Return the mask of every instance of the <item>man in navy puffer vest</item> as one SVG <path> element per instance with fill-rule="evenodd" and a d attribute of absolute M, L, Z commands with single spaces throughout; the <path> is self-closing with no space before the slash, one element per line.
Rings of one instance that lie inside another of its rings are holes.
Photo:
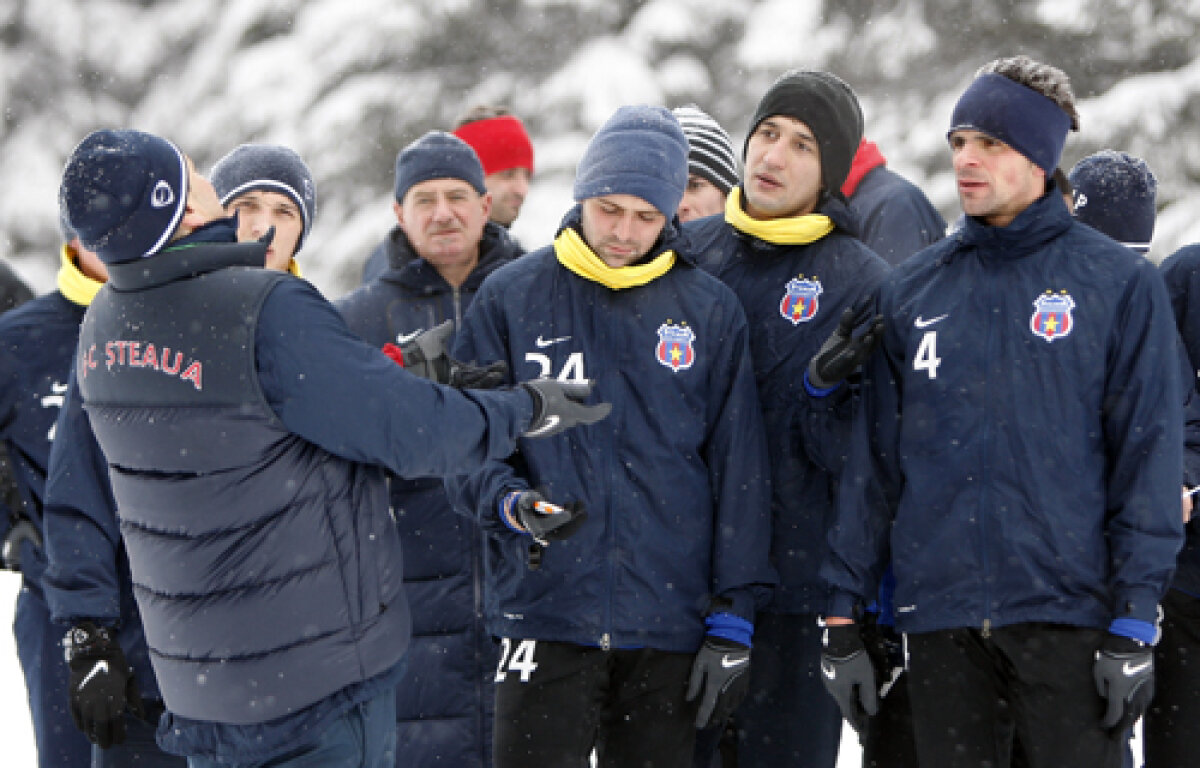
<path fill-rule="evenodd" d="M 605 416 L 606 407 L 580 405 L 588 389 L 538 381 L 515 392 L 460 392 L 417 380 L 350 334 L 338 315 L 311 285 L 288 275 L 263 270 L 266 242 L 239 243 L 212 187 L 173 144 L 138 131 L 96 131 L 79 144 L 66 165 L 60 194 L 69 222 L 108 265 L 111 280 L 85 315 L 72 386 L 78 388 L 108 466 L 155 672 L 168 709 L 159 729 L 159 744 L 199 765 L 314 764 L 390 768 L 394 761 L 394 695 L 410 623 L 400 581 L 400 544 L 387 512 L 383 467 L 410 475 L 458 472 L 510 453 L 517 437 L 533 428 L 543 434 Z M 65 642 L 73 682 L 91 708 L 123 703 L 129 667 L 105 629 L 85 622 L 72 628 Z"/>

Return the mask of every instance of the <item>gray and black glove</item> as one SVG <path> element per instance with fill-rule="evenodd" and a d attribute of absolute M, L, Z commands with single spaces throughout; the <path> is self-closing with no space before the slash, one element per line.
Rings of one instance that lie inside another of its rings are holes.
<path fill-rule="evenodd" d="M 125 712 L 127 708 L 138 717 L 144 717 L 141 699 L 132 670 L 114 636 L 114 631 L 85 620 L 70 629 L 63 641 L 66 659 L 70 670 L 69 691 L 69 708 L 75 724 L 91 742 L 103 748 L 123 743 L 125 738 Z"/>
<path fill-rule="evenodd" d="M 860 367 L 874 349 L 882 335 L 884 322 L 881 314 L 871 318 L 865 331 L 856 337 L 853 330 L 866 320 L 871 308 L 870 302 L 863 302 L 858 308 L 846 307 L 837 327 L 824 342 L 818 351 L 811 359 L 806 373 L 809 383 L 815 388 L 824 390 L 833 388 L 844 380 Z"/>
<path fill-rule="evenodd" d="M 1106 636 L 1096 654 L 1094 669 L 1094 678 L 1099 695 L 1107 700 L 1108 707 L 1101 724 L 1115 736 L 1123 736 L 1146 710 L 1154 694 L 1154 676 L 1153 647 L 1132 639 L 1111 633 Z"/>
<path fill-rule="evenodd" d="M 565 505 L 558 505 L 548 502 L 539 491 L 514 491 L 505 495 L 501 502 L 501 513 L 510 528 L 530 535 L 535 541 L 544 546 L 555 540 L 565 539 L 577 532 L 587 518 L 586 509 L 582 502 L 572 502 Z"/>
<path fill-rule="evenodd" d="M 836 701 L 843 716 L 855 730 L 861 734 L 869 717 L 878 713 L 878 689 L 875 670 L 866 650 L 857 624 L 825 626 L 823 638 L 823 648 L 820 663 L 824 686 Z"/>
<path fill-rule="evenodd" d="M 611 403 L 588 405 L 583 402 L 591 393 L 592 382 L 561 381 L 554 379 L 539 379 L 525 382 L 519 385 L 531 394 L 534 402 L 534 414 L 529 426 L 523 436 L 529 438 L 548 437 L 575 426 L 593 424 L 605 418 L 611 410 Z"/>
<path fill-rule="evenodd" d="M 413 375 L 456 388 L 491 389 L 503 386 L 507 381 L 508 368 L 506 363 L 499 361 L 483 366 L 458 361 L 447 353 L 455 327 L 453 320 L 448 320 L 398 345 L 390 344 L 384 346 L 383 351 Z"/>
<path fill-rule="evenodd" d="M 695 724 L 698 729 L 722 724 L 731 717 L 748 693 L 750 681 L 750 648 L 744 644 L 725 638 L 711 635 L 705 639 L 693 662 L 686 699 L 690 702 L 700 696 L 700 701 Z"/>
<path fill-rule="evenodd" d="M 14 519 L 0 549 L 0 555 L 4 569 L 21 572 L 22 544 L 28 540 L 34 547 L 41 548 L 43 543 L 41 535 L 31 520 L 22 515 Z"/>

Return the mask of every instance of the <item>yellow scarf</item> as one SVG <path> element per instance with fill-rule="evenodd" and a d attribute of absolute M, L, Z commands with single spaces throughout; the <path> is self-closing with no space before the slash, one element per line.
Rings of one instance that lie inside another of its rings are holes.
<path fill-rule="evenodd" d="M 103 285 L 100 281 L 95 280 L 85 274 L 79 269 L 71 255 L 68 246 L 64 244 L 60 252 L 61 267 L 57 275 L 57 288 L 70 301 L 81 306 L 88 306 Z"/>
<path fill-rule="evenodd" d="M 828 216 L 821 214 L 809 214 L 793 217 L 769 220 L 757 220 L 745 213 L 742 207 L 741 187 L 733 187 L 728 195 L 725 208 L 725 221 L 736 229 L 769 243 L 780 245 L 792 245 L 812 243 L 829 234 L 834 228 L 834 224 Z"/>
<path fill-rule="evenodd" d="M 554 242 L 555 256 L 563 266 L 582 277 L 599 283 L 613 290 L 624 289 L 644 285 L 669 271 L 675 263 L 676 253 L 670 249 L 644 264 L 615 268 L 609 266 L 597 256 L 572 227 L 566 227 Z"/>
<path fill-rule="evenodd" d="M 301 278 L 303 277 L 301 273 L 300 267 L 298 263 L 294 257 L 289 261 L 288 272 L 294 276 Z"/>

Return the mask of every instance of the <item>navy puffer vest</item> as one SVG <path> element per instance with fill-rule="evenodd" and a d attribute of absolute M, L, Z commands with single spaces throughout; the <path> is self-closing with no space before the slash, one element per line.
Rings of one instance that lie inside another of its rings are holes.
<path fill-rule="evenodd" d="M 295 712 L 343 688 L 389 670 L 405 652 L 410 626 L 401 584 L 400 541 L 389 516 L 383 471 L 340 458 L 288 431 L 272 412 L 260 389 L 255 364 L 255 331 L 262 304 L 274 286 L 289 275 L 228 265 L 262 263 L 261 245 L 207 244 L 114 269 L 111 283 L 96 297 L 81 330 L 79 381 L 87 412 L 108 462 L 152 660 L 168 709 L 187 718 L 237 724 L 265 722 Z"/>

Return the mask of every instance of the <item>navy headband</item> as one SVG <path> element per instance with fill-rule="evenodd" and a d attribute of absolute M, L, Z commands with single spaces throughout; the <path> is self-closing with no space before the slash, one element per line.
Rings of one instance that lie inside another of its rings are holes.
<path fill-rule="evenodd" d="M 948 136 L 957 130 L 978 130 L 1011 146 L 1045 171 L 1048 176 L 1052 174 L 1059 163 L 1066 137 L 1071 125 L 1071 117 L 1050 98 L 1005 76 L 994 73 L 987 73 L 975 79 L 959 99 L 953 111 Z"/>

